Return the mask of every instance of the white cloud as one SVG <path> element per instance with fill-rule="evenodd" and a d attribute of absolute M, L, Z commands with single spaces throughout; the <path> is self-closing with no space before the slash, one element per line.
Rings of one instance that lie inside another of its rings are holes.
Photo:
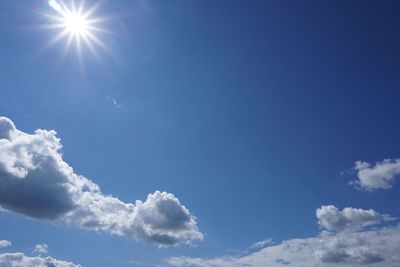
<path fill-rule="evenodd" d="M 384 159 L 383 161 L 377 162 L 373 165 L 367 162 L 357 161 L 354 168 L 357 172 L 357 180 L 350 183 L 357 187 L 366 190 L 371 191 L 379 189 L 387 189 L 392 188 L 394 182 L 396 178 L 400 177 L 400 159 Z"/>
<path fill-rule="evenodd" d="M 322 206 L 316 210 L 316 215 L 318 219 L 318 223 L 324 228 L 328 230 L 340 231 L 345 230 L 356 230 L 364 227 L 378 224 L 384 221 L 392 220 L 392 218 L 386 215 L 383 215 L 371 209 L 367 210 L 360 209 L 348 207 L 341 210 L 331 205 Z"/>
<path fill-rule="evenodd" d="M 271 245 L 273 243 L 272 238 L 268 238 L 263 240 L 262 240 L 255 243 L 250 246 L 250 249 L 259 249 L 264 247 L 268 245 Z"/>
<path fill-rule="evenodd" d="M 314 237 L 297 239 L 290 239 L 275 245 L 271 245 L 245 255 L 228 256 L 213 258 L 173 257 L 167 259 L 167 263 L 172 266 L 183 267 L 263 267 L 281 267 L 286 265 L 294 267 L 329 267 L 333 266 L 344 267 L 350 267 L 367 265 L 370 267 L 387 267 L 400 266 L 400 256 L 398 252 L 400 251 L 400 226 L 396 225 L 381 227 L 368 230 L 329 232 L 323 231 L 318 235 Z M 337 214 L 339 218 L 343 215 Z"/>
<path fill-rule="evenodd" d="M 48 245 L 46 244 L 39 244 L 35 245 L 33 252 L 39 254 L 47 254 L 48 252 Z"/>
<path fill-rule="evenodd" d="M 0 248 L 4 248 L 12 245 L 12 243 L 10 241 L 6 240 L 0 240 Z"/>
<path fill-rule="evenodd" d="M 137 240 L 143 240 L 165 246 L 194 241 L 203 239 L 203 234 L 198 230 L 196 219 L 189 211 L 175 196 L 169 193 L 157 191 L 148 195 L 147 200 L 143 202 L 138 200 L 134 203 L 126 203 L 113 196 L 103 194 L 99 186 L 83 176 L 74 173 L 73 169 L 62 159 L 60 139 L 56 136 L 56 132 L 38 129 L 34 134 L 28 134 L 16 129 L 12 121 L 4 117 L 0 117 L 0 205 L 3 209 L 46 221 L 54 221 L 71 226 L 105 232 Z"/>
<path fill-rule="evenodd" d="M 35 257 L 31 257 L 27 256 L 22 253 L 4 253 L 0 255 L 0 267 L 81 267 L 81 265 L 70 262 L 59 260 L 49 257 L 41 257 L 39 256 Z"/>

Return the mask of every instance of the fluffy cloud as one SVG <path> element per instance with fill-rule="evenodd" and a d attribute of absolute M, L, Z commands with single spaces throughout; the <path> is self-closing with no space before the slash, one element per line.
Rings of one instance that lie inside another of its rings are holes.
<path fill-rule="evenodd" d="M 6 240 L 0 240 L 0 248 L 2 248 L 7 247 L 12 245 L 12 243 L 10 241 Z"/>
<path fill-rule="evenodd" d="M 396 178 L 400 176 L 400 159 L 385 159 L 380 162 L 376 162 L 375 165 L 371 164 L 367 162 L 357 161 L 354 168 L 357 172 L 357 180 L 352 182 L 352 184 L 359 188 L 366 190 L 371 191 L 379 189 L 388 189 L 392 187 L 394 182 Z"/>
<path fill-rule="evenodd" d="M 164 246 L 204 239 L 202 233 L 198 231 L 196 219 L 189 211 L 175 196 L 169 193 L 157 191 L 148 195 L 146 202 L 138 200 L 134 203 L 125 203 L 115 197 L 103 194 L 99 186 L 88 179 L 75 173 L 72 168 L 63 160 L 60 151 L 62 147 L 60 140 L 53 129 L 49 131 L 39 129 L 33 134 L 28 134 L 18 130 L 12 121 L 4 117 L 0 117 L 0 205 L 3 209 L 46 221 L 54 221 L 71 226 L 105 232 L 137 240 L 143 240 Z"/>
<path fill-rule="evenodd" d="M 245 255 L 228 256 L 212 258 L 172 257 L 167 259 L 167 263 L 172 266 L 183 267 L 187 266 L 198 267 L 275 267 L 288 265 L 294 267 L 328 267 L 332 266 L 345 267 L 350 267 L 367 265 L 371 267 L 385 267 L 400 266 L 400 257 L 398 252 L 400 251 L 400 226 L 395 225 L 367 230 L 362 230 L 350 232 L 346 231 L 332 232 L 323 231 L 318 235 L 314 237 L 298 239 L 290 239 L 275 245 L 271 245 Z M 340 212 L 336 215 L 341 218 L 342 214 Z"/>
<path fill-rule="evenodd" d="M 35 245 L 33 252 L 39 254 L 47 254 L 48 252 L 48 245 L 46 244 L 39 244 Z"/>
<path fill-rule="evenodd" d="M 57 267 L 80 267 L 82 266 L 70 262 L 58 260 L 50 257 L 31 257 L 27 256 L 22 253 L 5 253 L 0 255 L 0 267 Z"/>
<path fill-rule="evenodd" d="M 345 230 L 354 230 L 362 228 L 367 226 L 374 225 L 378 224 L 384 221 L 391 220 L 392 218 L 386 215 L 383 215 L 371 209 L 367 210 L 360 209 L 348 207 L 341 210 L 331 205 L 326 206 L 322 206 L 316 210 L 316 215 L 318 219 L 319 224 L 324 228 L 328 230 L 340 231 Z"/>

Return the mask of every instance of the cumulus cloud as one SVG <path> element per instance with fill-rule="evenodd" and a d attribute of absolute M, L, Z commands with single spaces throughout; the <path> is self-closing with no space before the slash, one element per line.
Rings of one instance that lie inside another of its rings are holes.
<path fill-rule="evenodd" d="M 347 207 L 342 210 L 340 210 L 336 207 L 332 205 L 328 205 L 326 206 L 322 206 L 316 210 L 316 215 L 318 219 L 320 226 L 328 230 L 340 231 L 347 230 L 355 230 L 360 229 L 364 227 L 378 224 L 384 221 L 392 220 L 391 216 L 383 215 L 371 209 L 367 210 L 359 209 L 355 208 Z"/>
<path fill-rule="evenodd" d="M 367 162 L 357 161 L 354 168 L 357 173 L 357 180 L 350 183 L 358 188 L 363 189 L 369 191 L 380 189 L 387 189 L 392 188 L 396 178 L 400 177 L 400 159 L 384 159 L 383 161 L 372 164 Z"/>
<path fill-rule="evenodd" d="M 12 245 L 12 243 L 10 241 L 6 240 L 0 240 L 0 248 L 4 248 Z"/>
<path fill-rule="evenodd" d="M 367 265 L 371 267 L 385 267 L 400 266 L 400 257 L 398 252 L 400 251 L 400 225 L 390 225 L 392 226 L 378 227 L 373 229 L 347 232 L 348 231 L 330 232 L 323 231 L 318 235 L 310 238 L 292 239 L 286 240 L 278 244 L 268 246 L 244 255 L 225 256 L 214 258 L 172 257 L 167 259 L 167 263 L 172 266 L 183 267 L 263 267 L 281 267 L 286 265 L 294 267 L 327 267 L 331 266 L 346 267 L 350 267 Z M 343 215 L 337 214 L 338 218 Z"/>
<path fill-rule="evenodd" d="M 145 202 L 138 200 L 134 203 L 126 203 L 113 196 L 103 194 L 99 186 L 85 177 L 75 173 L 72 168 L 63 159 L 60 151 L 62 147 L 61 142 L 54 130 L 49 131 L 40 129 L 36 130 L 34 134 L 28 134 L 18 130 L 10 119 L 0 116 L 0 205 L 3 209 L 46 221 L 53 221 L 71 226 L 105 232 L 137 240 L 143 240 L 155 243 L 161 246 L 166 246 L 189 242 L 203 239 L 203 235 L 198 229 L 196 219 L 189 211 L 175 196 L 169 193 L 157 191 L 148 195 Z"/>
<path fill-rule="evenodd" d="M 70 262 L 55 259 L 51 257 L 39 257 L 41 256 L 33 257 L 29 257 L 22 253 L 5 253 L 0 255 L 0 267 L 57 267 L 81 267 L 81 265 Z"/>
<path fill-rule="evenodd" d="M 39 244 L 35 245 L 33 252 L 39 254 L 47 254 L 48 252 L 48 245 L 46 244 Z"/>

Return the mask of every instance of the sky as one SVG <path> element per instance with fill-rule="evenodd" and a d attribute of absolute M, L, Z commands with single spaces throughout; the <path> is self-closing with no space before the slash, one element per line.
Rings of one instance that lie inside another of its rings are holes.
<path fill-rule="evenodd" d="M 354 266 L 387 267 L 400 266 L 400 181 L 400 128 L 398 124 L 400 91 L 400 32 L 399 1 L 319 1 L 153 0 L 87 0 L 79 11 L 82 2 L 69 0 L 13 0 L 0 3 L 0 266 L 27 267 L 124 267 L 128 266 L 181 267 Z"/>

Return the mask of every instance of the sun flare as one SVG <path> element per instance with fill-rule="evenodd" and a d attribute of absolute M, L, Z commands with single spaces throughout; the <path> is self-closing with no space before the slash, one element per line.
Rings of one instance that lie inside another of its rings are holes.
<path fill-rule="evenodd" d="M 66 38 L 65 52 L 70 48 L 72 43 L 75 42 L 79 55 L 81 53 L 82 47 L 82 43 L 86 45 L 92 52 L 95 52 L 95 46 L 99 46 L 105 48 L 104 44 L 97 35 L 106 31 L 99 26 L 102 19 L 94 18 L 93 14 L 97 7 L 97 4 L 89 8 L 86 8 L 83 1 L 80 1 L 78 5 L 75 0 L 71 0 L 67 3 L 60 0 L 49 0 L 49 5 L 53 10 L 53 14 L 45 14 L 51 21 L 47 28 L 56 29 L 58 32 L 54 38 L 50 40 L 49 45 L 60 41 Z"/>

